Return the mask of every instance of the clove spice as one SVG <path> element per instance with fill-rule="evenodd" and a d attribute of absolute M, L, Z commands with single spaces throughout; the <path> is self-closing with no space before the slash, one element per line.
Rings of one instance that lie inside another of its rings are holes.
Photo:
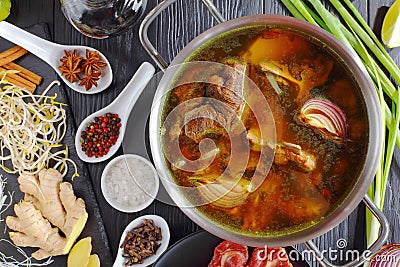
<path fill-rule="evenodd" d="M 159 240 L 160 242 L 162 239 L 161 228 L 155 225 L 154 220 L 145 219 L 143 223 L 129 231 L 124 241 L 120 247 L 124 249 L 122 256 L 129 259 L 124 263 L 124 266 L 131 266 L 135 264 L 141 264 L 147 258 L 155 254 L 160 246 Z"/>

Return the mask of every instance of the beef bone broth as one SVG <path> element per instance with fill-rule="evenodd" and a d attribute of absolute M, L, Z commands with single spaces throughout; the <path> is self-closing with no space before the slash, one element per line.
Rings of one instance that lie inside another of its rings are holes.
<path fill-rule="evenodd" d="M 208 82 L 185 83 L 172 89 L 163 108 L 164 119 L 179 105 L 187 101 L 191 102 L 173 117 L 175 124 L 163 126 L 162 135 L 165 154 L 174 138 L 179 142 L 180 151 L 188 160 L 197 160 L 201 155 L 199 145 L 204 139 L 211 139 L 216 147 L 203 154 L 203 160 L 210 156 L 212 162 L 205 167 L 194 171 L 185 169 L 184 163 L 169 161 L 169 170 L 176 184 L 198 189 L 197 194 L 185 195 L 189 199 L 204 200 L 204 204 L 195 207 L 205 216 L 217 224 L 234 231 L 251 235 L 274 236 L 303 230 L 322 220 L 336 209 L 347 196 L 357 181 L 365 160 L 368 138 L 368 123 L 365 105 L 358 87 L 346 65 L 329 48 L 318 41 L 289 29 L 257 25 L 231 31 L 208 41 L 195 51 L 186 62 L 201 61 L 219 62 L 235 70 L 234 75 L 228 74 L 221 68 L 210 76 Z M 260 133 L 260 125 L 255 115 L 258 109 L 266 108 L 261 105 L 254 105 L 251 110 L 246 104 L 253 95 L 247 93 L 248 82 L 243 82 L 244 74 L 258 86 L 269 106 L 275 123 L 276 140 L 265 140 Z M 249 144 L 245 168 L 234 172 L 229 166 L 232 151 L 242 149 L 232 141 L 236 135 L 245 136 Z M 252 190 L 252 178 L 258 171 L 263 161 L 270 159 L 273 165 L 265 175 L 262 183 L 256 190 Z M 188 72 L 183 71 L 180 75 L 200 75 L 208 70 L 200 70 Z M 229 112 L 213 104 L 212 99 L 222 102 Z M 235 119 L 245 125 L 242 130 L 234 124 Z M 214 198 L 218 192 L 223 192 L 219 198 Z"/>

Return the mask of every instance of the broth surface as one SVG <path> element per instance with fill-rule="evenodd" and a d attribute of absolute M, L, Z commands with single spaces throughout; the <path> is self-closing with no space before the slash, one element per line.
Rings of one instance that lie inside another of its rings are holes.
<path fill-rule="evenodd" d="M 272 166 L 260 187 L 253 192 L 246 192 L 242 202 L 232 206 L 215 202 L 196 207 L 203 214 L 215 223 L 234 231 L 251 235 L 274 236 L 302 230 L 311 226 L 322 220 L 331 213 L 345 200 L 357 181 L 365 160 L 368 138 L 368 124 L 365 105 L 358 87 L 346 65 L 327 47 L 315 40 L 305 37 L 300 33 L 288 29 L 258 25 L 235 30 L 210 40 L 195 51 L 187 61 L 211 61 L 226 64 L 241 72 L 240 66 L 244 66 L 243 72 L 258 86 L 269 105 L 275 122 L 276 136 L 275 144 L 269 144 L 259 136 L 260 127 L 253 112 L 236 98 L 242 88 L 237 89 L 236 77 L 226 77 L 220 73 L 210 78 L 210 83 L 198 83 L 184 84 L 174 88 L 168 96 L 164 110 L 164 119 L 174 108 L 188 100 L 199 99 L 194 101 L 175 117 L 177 125 L 161 129 L 165 152 L 173 132 L 178 135 L 180 150 L 187 159 L 195 160 L 200 157 L 199 143 L 206 138 L 213 140 L 217 148 L 214 160 L 207 168 L 193 172 L 184 170 L 169 162 L 169 170 L 178 186 L 197 187 L 203 184 L 215 182 L 226 170 L 232 149 L 240 150 L 239 144 L 232 148 L 231 139 L 223 127 L 234 127 L 234 134 L 248 136 L 250 148 L 247 166 L 241 176 L 241 181 L 247 184 L 255 173 L 255 166 L 270 155 L 261 155 L 260 146 L 271 146 L 275 148 L 275 155 Z M 334 140 L 299 119 L 301 107 L 310 99 L 328 100 L 342 110 L 346 119 L 347 134 L 340 141 Z M 229 123 L 228 115 L 200 97 L 217 99 L 228 104 L 243 123 L 247 131 L 241 132 Z M 191 120 L 192 113 L 201 113 L 204 106 L 211 108 L 207 112 L 220 121 L 214 123 L 210 118 L 195 119 Z M 227 80 L 232 79 L 236 92 L 225 92 L 226 88 L 209 84 L 224 81 L 226 86 Z M 246 94 L 246 83 L 243 83 L 243 99 L 247 100 L 253 96 Z M 204 198 L 201 194 L 185 196 L 189 199 Z M 183 128 L 175 127 L 183 121 L 187 122 Z M 181 75 L 197 75 L 195 71 Z M 231 177 L 224 175 L 224 182 Z M 203 125 L 208 125 L 209 129 L 205 130 Z M 256 109 L 264 109 L 260 104 Z M 232 170 L 227 173 L 234 176 Z"/>

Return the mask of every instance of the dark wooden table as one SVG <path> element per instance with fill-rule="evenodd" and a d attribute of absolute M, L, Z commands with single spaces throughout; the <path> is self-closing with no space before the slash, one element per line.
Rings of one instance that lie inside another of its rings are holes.
<path fill-rule="evenodd" d="M 56 0 L 12 0 L 12 13 L 7 20 L 21 27 L 25 27 L 39 23 L 44 23 L 48 25 L 51 33 L 51 40 L 63 44 L 78 44 L 91 46 L 100 50 L 108 57 L 114 71 L 114 79 L 110 88 L 103 92 L 95 95 L 82 95 L 64 87 L 72 110 L 74 122 L 78 125 L 86 116 L 110 103 L 119 93 L 130 79 L 140 64 L 145 60 L 153 63 L 140 44 L 138 37 L 139 22 L 122 35 L 102 40 L 91 39 L 77 32 L 66 20 L 60 9 L 60 2 Z M 171 60 L 187 43 L 201 32 L 216 24 L 199 0 L 180 0 L 161 15 L 160 19 L 153 24 L 149 34 L 152 41 L 167 60 Z M 140 213 L 128 214 L 117 211 L 107 204 L 100 190 L 100 180 L 103 169 L 107 162 L 96 164 L 86 164 L 84 170 L 83 177 L 90 177 L 95 193 L 104 223 L 112 255 L 115 256 L 120 236 L 125 226 L 134 218 L 144 214 L 156 214 L 162 216 L 168 221 L 171 231 L 171 244 L 200 228 L 192 222 L 176 207 L 161 203 L 157 201 Z M 320 248 L 336 247 L 336 240 L 343 238 L 348 241 L 347 249 L 364 249 L 364 207 L 359 207 L 342 224 L 316 240 Z M 226 19 L 255 14 L 289 14 L 279 0 L 215 0 L 216 5 L 222 12 Z M 394 160 L 387 193 L 385 213 L 389 218 L 392 228 L 389 242 L 400 241 L 399 214 L 400 210 L 399 191 L 400 186 L 399 173 L 400 156 Z M 387 10 L 385 6 L 392 4 L 394 0 L 356 0 L 352 1 L 371 26 L 379 33 L 383 13 Z M 145 154 L 144 143 L 140 140 L 133 143 L 132 152 Z M 396 62 L 400 62 L 400 48 L 389 51 Z M 146 13 L 157 4 L 158 0 L 148 0 Z"/>

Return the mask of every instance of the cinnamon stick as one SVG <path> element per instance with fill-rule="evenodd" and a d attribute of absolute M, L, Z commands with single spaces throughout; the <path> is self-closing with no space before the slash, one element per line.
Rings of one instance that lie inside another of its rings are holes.
<path fill-rule="evenodd" d="M 5 78 L 9 83 L 22 87 L 26 89 L 32 93 L 34 92 L 36 88 L 36 84 L 33 83 L 15 74 L 9 73 L 7 73 Z M 5 71 L 7 70 L 1 67 L 0 66 L 0 71 Z"/>
<path fill-rule="evenodd" d="M 22 48 L 13 53 L 6 57 L 0 58 L 0 66 L 2 66 L 11 62 L 26 54 L 27 52 L 28 51 Z"/>
<path fill-rule="evenodd" d="M 11 62 L 2 66 L 8 70 L 16 70 L 20 71 L 20 72 L 16 74 L 18 75 L 34 83 L 34 84 L 38 85 L 41 83 L 42 79 L 42 77 L 31 71 L 15 63 Z"/>
<path fill-rule="evenodd" d="M 20 71 L 17 73 L 8 73 L 6 77 L 8 82 L 26 89 L 33 93 L 36 88 L 36 85 L 40 84 L 42 77 L 22 67 L 17 64 L 13 63 L 13 61 L 26 54 L 27 50 L 19 46 L 15 46 L 5 51 L 0 52 L 0 66 L 0 71 L 15 70 Z"/>
<path fill-rule="evenodd" d="M 0 53 L 0 58 L 5 58 L 11 55 L 12 54 L 13 54 L 19 50 L 23 49 L 23 48 L 19 46 L 15 46 L 7 50 Z"/>

